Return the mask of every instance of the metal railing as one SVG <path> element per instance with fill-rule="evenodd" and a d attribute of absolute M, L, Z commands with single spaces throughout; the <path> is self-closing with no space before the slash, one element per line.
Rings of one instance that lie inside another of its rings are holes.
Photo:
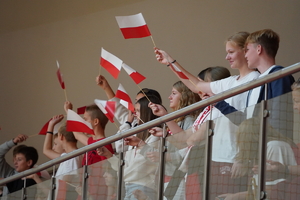
<path fill-rule="evenodd" d="M 297 63 L 278 71 L 270 74 L 261 78 L 252 81 L 231 89 L 189 106 L 156 119 L 131 129 L 109 137 L 105 139 L 100 141 L 81 148 L 71 152 L 65 155 L 47 162 L 36 167 L 14 175 L 0 181 L 0 185 L 3 185 L 7 183 L 27 176 L 31 174 L 36 173 L 49 168 L 55 165 L 72 158 L 78 156 L 87 152 L 114 142 L 123 138 L 133 135 L 142 131 L 161 124 L 179 117 L 190 113 L 201 108 L 215 103 L 228 98 L 249 90 L 267 83 L 283 77 L 300 71 L 300 63 Z"/>

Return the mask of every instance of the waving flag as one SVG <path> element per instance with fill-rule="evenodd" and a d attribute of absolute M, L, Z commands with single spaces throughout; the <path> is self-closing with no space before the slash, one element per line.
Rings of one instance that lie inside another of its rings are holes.
<path fill-rule="evenodd" d="M 85 113 L 86 106 L 81 107 L 77 108 L 77 114 L 80 114 L 78 115 L 83 114 Z"/>
<path fill-rule="evenodd" d="M 171 66 L 173 69 L 177 74 L 180 78 L 185 79 L 189 79 L 175 64 L 171 63 Z"/>
<path fill-rule="evenodd" d="M 94 101 L 95 103 L 106 116 L 113 124 L 114 120 L 112 119 L 114 119 L 115 107 L 115 103 L 117 102 L 111 101 L 107 101 L 95 99 Z"/>
<path fill-rule="evenodd" d="M 130 98 L 128 94 L 125 90 L 123 86 L 120 83 L 119 86 L 115 96 L 116 97 L 120 99 L 121 99 L 120 103 L 127 108 L 127 109 L 132 111 L 133 113 L 134 111 L 134 107 Z"/>
<path fill-rule="evenodd" d="M 108 52 L 102 48 L 100 61 L 100 65 L 104 68 L 116 79 L 117 79 L 121 69 L 123 61 L 114 55 Z"/>
<path fill-rule="evenodd" d="M 58 79 L 60 84 L 63 90 L 64 88 L 65 90 L 65 85 L 63 80 L 62 75 L 60 71 L 59 63 L 56 59 L 57 67 L 58 67 L 57 74 Z"/>
<path fill-rule="evenodd" d="M 138 84 L 144 80 L 145 79 L 146 79 L 145 77 L 130 67 L 124 63 L 122 65 L 123 68 L 134 81 L 137 85 Z"/>
<path fill-rule="evenodd" d="M 50 120 L 46 122 L 38 134 L 39 135 L 46 135 L 47 133 L 48 128 L 49 124 L 49 122 L 50 122 L 52 118 Z M 54 134 L 58 132 L 60 125 L 61 127 L 62 121 L 60 122 L 56 124 L 55 124 L 53 132 Z"/>
<path fill-rule="evenodd" d="M 86 121 L 82 118 L 75 112 L 72 110 L 68 109 L 67 116 L 67 131 L 82 132 L 95 135 L 92 127 L 90 123 Z"/>
<path fill-rule="evenodd" d="M 125 39 L 136 38 L 141 38 L 151 36 L 151 34 L 145 21 L 142 14 L 140 12 L 139 14 L 127 16 L 116 16 L 116 19 L 120 29 Z"/>

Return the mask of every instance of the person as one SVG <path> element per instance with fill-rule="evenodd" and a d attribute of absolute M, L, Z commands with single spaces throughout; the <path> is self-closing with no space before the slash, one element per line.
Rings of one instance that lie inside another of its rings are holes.
<path fill-rule="evenodd" d="M 259 78 L 280 70 L 284 68 L 275 64 L 275 59 L 279 46 L 280 39 L 277 33 L 270 29 L 262 29 L 264 30 L 255 31 L 249 35 L 245 44 L 245 57 L 247 61 L 249 69 L 257 69 L 260 73 Z M 287 76 L 268 83 L 267 86 L 263 85 L 255 88 L 249 92 L 246 103 L 246 107 L 250 106 L 245 113 L 243 112 L 235 112 L 241 109 L 234 105 L 224 101 L 219 102 L 215 106 L 225 115 L 234 112 L 240 116 L 233 118 L 229 119 L 237 125 L 246 119 L 256 115 L 257 108 L 253 105 L 259 104 L 265 97 L 265 87 L 267 87 L 266 101 L 267 100 L 283 95 L 291 91 L 291 86 L 294 82 L 294 79 L 292 75 Z M 291 111 L 281 111 L 277 109 L 281 107 L 278 97 L 278 101 L 272 102 L 272 113 L 271 117 L 269 117 L 271 125 L 278 130 L 283 129 L 288 130 L 286 134 L 288 137 L 292 138 L 292 132 L 291 128 L 286 125 L 288 123 L 279 120 L 278 117 L 284 115 L 290 118 L 287 113 Z M 289 99 L 291 97 L 285 97 Z"/>
<path fill-rule="evenodd" d="M 94 135 L 90 137 L 84 133 L 74 132 L 73 133 L 76 139 L 84 145 L 88 145 L 104 139 L 105 139 L 105 127 L 108 121 L 108 119 L 99 108 L 96 104 L 93 104 L 86 106 L 84 115 L 83 116 L 84 120 L 90 123 L 92 127 L 95 134 L 96 135 Z M 82 166 L 86 165 L 90 165 L 95 163 L 106 159 L 106 158 L 97 154 L 96 150 L 92 150 L 88 152 L 87 151 L 87 155 L 85 154 L 82 160 Z M 67 113 L 68 108 L 72 110 L 73 106 L 71 102 L 67 101 L 66 101 L 64 105 L 64 108 Z M 107 149 L 112 153 L 114 153 L 113 149 L 111 144 L 107 144 L 109 145 L 106 145 Z"/>
<path fill-rule="evenodd" d="M 22 147 L 16 149 L 13 153 L 14 153 L 13 157 L 14 167 L 10 166 L 5 159 L 6 154 L 11 148 L 20 143 L 25 141 L 28 139 L 28 135 L 20 134 L 12 139 L 0 145 L 0 175 L 2 178 L 6 178 L 16 174 L 27 170 L 32 168 L 36 164 L 38 160 L 38 154 L 37 150 L 33 147 L 22 145 Z M 3 190 L 3 196 L 12 193 L 21 189 L 24 187 L 24 179 L 17 179 L 17 180 L 7 183 Z M 26 179 L 26 188 L 37 183 L 32 179 Z M 30 197 L 34 197 L 36 192 L 37 191 L 31 191 L 33 192 L 27 195 Z"/>
<path fill-rule="evenodd" d="M 115 94 L 112 89 L 105 77 L 101 75 L 100 75 L 96 77 L 96 84 L 103 89 L 106 94 L 109 101 L 116 101 L 115 117 L 117 120 L 121 125 L 118 132 L 116 133 L 118 134 L 129 129 L 138 125 L 138 121 L 140 121 L 135 117 L 134 117 L 133 113 L 122 105 L 121 106 L 120 99 L 119 99 L 115 97 Z M 157 90 L 146 88 L 142 88 L 144 89 L 139 90 L 137 94 L 136 93 L 135 102 L 136 102 L 141 98 L 145 96 L 149 97 L 153 96 L 157 98 L 159 104 L 162 104 L 162 101 L 161 96 Z M 118 153 L 128 150 L 128 146 L 124 146 L 121 140 L 115 142 L 115 146 L 117 154 Z"/>
<path fill-rule="evenodd" d="M 146 157 L 149 149 L 152 151 L 156 149 L 157 151 L 157 142 L 158 138 L 148 133 L 148 129 L 139 133 L 135 136 L 130 136 L 124 139 L 126 145 L 134 146 L 134 149 L 126 152 L 125 155 L 124 177 L 125 187 L 125 195 L 124 199 L 128 200 L 133 198 L 136 190 L 141 190 L 145 195 L 151 199 L 156 199 L 156 185 L 155 180 L 157 168 L 157 163 L 152 161 Z M 153 115 L 151 110 L 148 106 L 149 100 L 145 97 L 143 97 L 135 103 L 135 114 L 137 115 L 138 123 L 142 124 L 157 118 L 157 116 Z M 118 158 L 110 152 L 104 147 L 97 149 L 99 154 L 107 157 L 111 165 L 114 170 L 118 171 Z M 160 102 L 157 97 L 153 96 L 149 96 L 150 101 L 158 103 Z"/>
<path fill-rule="evenodd" d="M 175 125 L 173 121 L 167 122 L 168 128 L 169 126 L 171 132 L 176 132 L 179 128 L 181 132 L 174 135 L 168 139 L 171 142 L 179 148 L 183 148 L 178 143 L 185 142 L 184 148 L 187 154 L 184 160 L 179 169 L 185 173 L 176 172 L 179 174 L 175 176 L 185 175 L 186 171 L 188 174 L 186 186 L 186 199 L 201 199 L 200 194 L 200 188 L 199 184 L 202 185 L 203 175 L 204 156 L 203 155 L 203 146 L 196 146 L 206 138 L 204 130 L 206 130 L 205 125 L 206 120 L 208 120 L 210 115 L 212 119 L 218 118 L 223 115 L 217 110 L 210 106 L 207 106 L 198 116 L 193 125 L 191 129 L 188 129 L 184 131 L 177 125 Z M 228 69 L 224 67 L 216 66 L 214 67 L 209 67 L 201 71 L 198 75 L 198 79 L 202 81 L 215 81 L 230 77 L 230 73 Z M 154 113 L 160 116 L 167 114 L 167 112 L 158 105 L 150 104 L 149 104 Z M 211 93 L 199 93 L 202 100 L 206 99 L 214 94 Z M 149 131 L 153 134 L 158 135 L 158 129 L 154 128 Z M 216 124 L 221 125 L 220 122 Z M 187 148 L 187 146 L 191 147 L 193 148 Z M 220 136 L 223 134 L 219 134 L 219 138 Z M 197 145 L 193 147 L 193 145 Z"/>
<path fill-rule="evenodd" d="M 250 118 L 242 122 L 239 127 L 237 131 L 237 143 L 239 151 L 235 158 L 238 162 L 243 163 L 243 169 L 244 173 L 249 173 L 255 163 L 258 163 L 259 155 L 258 157 L 259 144 L 260 122 L 259 118 Z M 278 162 L 284 165 L 295 165 L 296 163 L 295 157 L 292 148 L 295 145 L 290 138 L 285 137 L 269 125 L 267 125 L 267 143 L 266 160 L 272 160 Z M 245 199 L 254 195 L 257 194 L 258 174 L 253 175 L 253 180 L 254 184 L 249 188 L 254 191 L 246 192 L 248 191 L 231 194 L 223 194 L 218 197 L 226 197 L 225 200 L 240 199 Z M 266 184 L 266 192 L 269 198 L 272 194 L 272 188 L 276 185 L 285 180 L 285 177 L 268 177 Z"/>

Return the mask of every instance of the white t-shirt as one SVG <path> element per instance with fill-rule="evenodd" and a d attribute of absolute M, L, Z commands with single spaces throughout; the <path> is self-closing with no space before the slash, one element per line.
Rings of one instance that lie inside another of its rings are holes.
<path fill-rule="evenodd" d="M 257 104 L 261 89 L 261 86 L 260 86 L 258 87 L 257 87 L 253 89 L 252 90 L 249 95 L 248 103 L 247 107 L 248 105 L 247 112 L 247 118 L 251 118 L 253 115 L 255 105 L 254 107 L 253 105 Z M 276 66 L 274 64 L 273 66 L 269 68 L 269 69 L 259 76 L 259 78 L 260 78 L 269 74 L 269 73 L 272 69 L 273 68 Z"/>
<path fill-rule="evenodd" d="M 56 177 L 60 176 L 60 175 L 68 173 L 69 174 L 73 171 L 78 169 L 81 168 L 82 161 L 82 157 L 81 155 L 76 157 L 75 157 L 65 161 L 61 163 L 60 164 L 60 165 L 56 173 Z M 65 155 L 67 153 L 62 153 L 61 156 Z"/>
<path fill-rule="evenodd" d="M 266 160 L 270 160 L 281 163 L 282 164 L 287 166 L 292 165 L 297 165 L 297 163 L 295 159 L 294 153 L 289 143 L 283 141 L 279 141 L 273 140 L 274 141 L 269 141 L 267 144 L 267 151 Z M 268 181 L 267 180 L 266 185 L 274 185 L 280 182 L 286 180 L 284 179 L 276 179 L 278 180 Z M 255 179 L 257 185 L 258 183 L 258 176 L 257 174 L 253 176 Z"/>
<path fill-rule="evenodd" d="M 214 121 L 215 123 L 213 142 L 212 153 L 212 160 L 216 162 L 223 162 L 232 163 L 234 162 L 234 158 L 237 152 L 236 141 L 236 136 L 235 134 L 238 127 L 234 124 L 217 109 L 215 107 L 212 112 L 214 116 L 223 116 L 218 118 Z M 239 79 L 239 76 L 232 76 L 225 79 L 220 80 L 212 82 L 210 84 L 211 89 L 214 94 L 218 94 L 232 88 L 256 79 L 259 75 L 258 71 L 253 71 L 241 79 Z M 236 95 L 225 100 L 225 101 L 238 110 L 245 108 L 246 104 L 246 100 L 248 92 L 245 92 L 238 95 Z"/>

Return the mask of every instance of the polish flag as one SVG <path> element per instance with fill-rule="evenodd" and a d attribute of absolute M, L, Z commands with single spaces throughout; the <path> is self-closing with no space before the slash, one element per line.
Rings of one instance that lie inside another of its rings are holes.
<path fill-rule="evenodd" d="M 52 118 L 50 120 L 46 122 L 38 134 L 39 135 L 46 135 L 47 133 L 48 128 L 49 124 L 49 122 L 50 122 Z M 62 120 L 61 122 L 57 123 L 54 127 L 53 133 L 55 134 L 57 133 L 59 129 L 62 124 Z"/>
<path fill-rule="evenodd" d="M 140 12 L 139 14 L 127 16 L 116 16 L 116 19 L 120 29 L 125 39 L 136 38 L 141 38 L 151 36 L 151 34 L 145 21 L 142 14 Z"/>
<path fill-rule="evenodd" d="M 62 75 L 60 71 L 59 63 L 56 59 L 57 66 L 58 68 L 57 73 L 56 73 L 60 84 L 63 90 L 64 88 L 65 90 L 65 85 L 63 80 Z"/>
<path fill-rule="evenodd" d="M 116 97 L 122 100 L 123 100 L 123 105 L 121 101 L 119 102 L 128 109 L 132 111 L 133 112 L 134 112 L 134 108 L 132 104 L 132 102 L 128 94 L 125 90 L 123 86 L 120 83 L 119 86 L 115 96 Z M 125 103 L 126 101 L 127 103 L 127 104 Z"/>
<path fill-rule="evenodd" d="M 130 67 L 124 63 L 122 65 L 123 68 L 134 81 L 137 85 L 138 84 L 144 80 L 145 79 L 146 79 L 145 77 Z"/>
<path fill-rule="evenodd" d="M 94 101 L 95 103 L 106 116 L 113 124 L 114 122 L 114 118 L 115 108 L 116 102 L 114 101 L 107 101 L 95 99 Z"/>
<path fill-rule="evenodd" d="M 83 114 L 85 113 L 86 106 L 81 107 L 77 108 L 77 114 L 80 114 L 78 115 Z"/>
<path fill-rule="evenodd" d="M 134 108 L 133 104 L 123 100 L 120 100 L 120 104 L 122 105 L 129 110 L 133 112 L 134 112 Z"/>
<path fill-rule="evenodd" d="M 185 79 L 189 79 L 175 64 L 171 63 L 171 66 L 173 69 L 177 74 L 180 78 Z"/>
<path fill-rule="evenodd" d="M 92 127 L 90 123 L 86 121 L 82 118 L 75 112 L 72 110 L 68 109 L 67 116 L 67 131 L 82 132 L 94 135 L 94 132 Z"/>
<path fill-rule="evenodd" d="M 100 65 L 104 68 L 116 79 L 117 79 L 121 69 L 123 61 L 114 55 L 108 52 L 102 48 L 100 61 Z"/>

